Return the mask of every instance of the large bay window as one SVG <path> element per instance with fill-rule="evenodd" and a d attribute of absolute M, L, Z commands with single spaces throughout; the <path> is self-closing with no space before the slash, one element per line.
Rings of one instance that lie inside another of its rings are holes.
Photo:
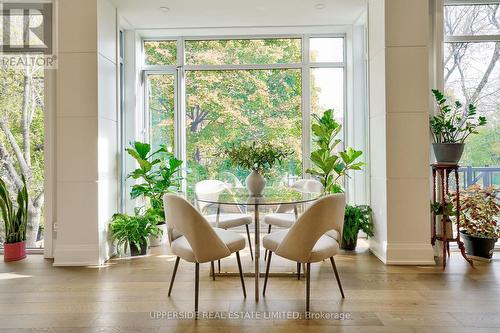
<path fill-rule="evenodd" d="M 233 167 L 220 153 L 225 146 L 241 142 L 262 141 L 285 146 L 294 151 L 286 163 L 275 169 L 269 180 L 271 184 L 281 183 L 288 184 L 302 177 L 310 162 L 308 156 L 311 149 L 309 130 L 312 114 L 321 114 L 325 109 L 335 108 L 335 118 L 342 122 L 345 117 L 345 39 L 342 35 L 313 36 L 257 37 L 207 39 L 199 38 L 182 38 L 167 40 L 143 40 L 146 124 L 149 139 L 154 147 L 165 144 L 185 162 L 188 192 L 199 180 L 214 178 L 230 180 L 237 183 L 242 183 L 249 171 Z"/>

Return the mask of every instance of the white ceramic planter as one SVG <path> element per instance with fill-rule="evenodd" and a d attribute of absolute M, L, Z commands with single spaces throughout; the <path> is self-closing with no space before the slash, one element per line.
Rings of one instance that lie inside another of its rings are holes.
<path fill-rule="evenodd" d="M 264 177 L 256 171 L 254 169 L 248 176 L 246 179 L 246 185 L 250 195 L 255 196 L 261 196 L 266 184 L 266 181 Z"/>
<path fill-rule="evenodd" d="M 158 225 L 158 228 L 162 230 L 164 232 L 159 237 L 155 237 L 151 236 L 149 238 L 150 247 L 155 247 L 164 244 L 167 238 L 167 227 L 165 223 Z"/>

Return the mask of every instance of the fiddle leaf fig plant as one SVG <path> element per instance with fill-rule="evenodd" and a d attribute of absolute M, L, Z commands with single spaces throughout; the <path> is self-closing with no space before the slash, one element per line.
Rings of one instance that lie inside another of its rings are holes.
<path fill-rule="evenodd" d="M 342 128 L 341 124 L 336 121 L 333 117 L 333 108 L 325 111 L 322 117 L 314 115 L 315 123 L 312 125 L 313 139 L 318 148 L 312 152 L 310 157 L 314 167 L 305 171 L 318 178 L 324 187 L 326 193 L 343 193 L 344 189 L 341 182 L 344 177 L 349 177 L 348 172 L 351 170 L 361 170 L 365 163 L 357 161 L 363 152 L 349 147 L 343 151 L 335 152 L 336 148 L 341 142 L 338 136 Z"/>
<path fill-rule="evenodd" d="M 450 103 L 441 91 L 434 89 L 433 88 L 432 93 L 439 110 L 438 114 L 430 117 L 430 127 L 432 134 L 434 143 L 464 143 L 469 135 L 478 133 L 478 128 L 487 125 L 487 118 L 483 116 L 477 116 L 477 109 L 472 103 L 464 107 L 460 101 L 451 101 Z"/>
<path fill-rule="evenodd" d="M 131 172 L 127 177 L 143 181 L 133 185 L 130 194 L 132 199 L 143 197 L 148 199 L 150 209 L 163 219 L 165 218 L 163 207 L 163 200 L 162 198 L 165 193 L 171 193 L 179 190 L 181 178 L 177 174 L 183 162 L 178 159 L 168 150 L 166 146 L 161 146 L 158 150 L 151 152 L 151 144 L 139 142 L 134 142 L 131 147 L 126 149 L 127 153 L 137 161 L 139 168 Z"/>

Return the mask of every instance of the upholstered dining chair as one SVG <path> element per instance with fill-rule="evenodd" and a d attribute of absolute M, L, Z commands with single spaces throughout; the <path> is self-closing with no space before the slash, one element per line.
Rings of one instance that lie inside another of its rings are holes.
<path fill-rule="evenodd" d="M 281 257 L 300 263 L 306 263 L 306 310 L 308 313 L 310 306 L 310 267 L 311 263 L 318 262 L 329 258 L 343 299 L 344 295 L 341 283 L 335 263 L 334 257 L 339 250 L 339 243 L 333 238 L 324 234 L 328 231 L 335 230 L 341 237 L 343 228 L 345 201 L 345 194 L 332 194 L 324 197 L 318 200 L 308 207 L 291 228 L 274 232 L 263 237 L 263 247 L 269 251 L 267 259 L 266 271 L 263 289 L 263 295 L 265 295 L 272 255 L 273 253 Z"/>
<path fill-rule="evenodd" d="M 251 258 L 253 261 L 253 254 L 249 226 L 252 222 L 252 216 L 243 212 L 240 206 L 235 204 L 228 204 L 224 205 L 220 204 L 214 205 L 198 200 L 201 199 L 212 200 L 216 201 L 219 195 L 224 191 L 230 191 L 230 187 L 225 183 L 219 180 L 204 180 L 195 184 L 195 194 L 196 204 L 199 210 L 203 213 L 211 207 L 216 208 L 216 213 L 205 215 L 205 217 L 212 226 L 227 230 L 228 229 L 245 226 L 247 235 Z"/>
<path fill-rule="evenodd" d="M 290 228 L 296 221 L 298 217 L 298 209 L 297 205 L 293 204 L 283 204 L 278 206 L 275 212 L 265 215 L 263 219 L 263 222 L 268 225 L 268 234 L 270 233 L 273 226 L 284 228 Z M 313 193 L 318 193 L 323 192 L 323 185 L 318 181 L 314 179 L 300 179 L 293 183 L 291 187 L 299 191 Z M 264 260 L 265 260 L 267 256 L 267 250 L 265 251 Z"/>
<path fill-rule="evenodd" d="M 163 196 L 165 213 L 167 224 L 167 228 L 177 233 L 178 237 L 171 242 L 171 250 L 176 258 L 168 292 L 168 296 L 170 297 L 179 263 L 181 258 L 187 261 L 195 264 L 195 312 L 198 312 L 199 286 L 199 267 L 200 263 L 204 263 L 211 262 L 213 271 L 213 262 L 229 256 L 234 252 L 236 255 L 241 283 L 244 297 L 246 297 L 246 292 L 239 253 L 245 246 L 245 238 L 238 234 L 219 228 L 213 228 L 208 222 L 188 201 L 181 197 L 171 194 L 167 194 Z"/>

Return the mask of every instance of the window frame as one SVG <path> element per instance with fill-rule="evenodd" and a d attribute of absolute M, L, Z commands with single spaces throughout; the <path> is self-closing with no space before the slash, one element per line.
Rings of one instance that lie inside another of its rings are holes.
<path fill-rule="evenodd" d="M 347 58 L 348 50 L 348 34 L 344 32 L 338 33 L 329 33 L 285 34 L 257 34 L 235 35 L 205 35 L 170 37 L 142 37 L 140 43 L 141 55 L 145 54 L 144 41 L 177 41 L 177 63 L 173 65 L 147 65 L 144 58 L 139 69 L 141 73 L 143 85 L 142 89 L 143 95 L 143 109 L 145 120 L 149 119 L 147 104 L 146 75 L 151 73 L 160 74 L 170 74 L 176 71 L 176 99 L 174 123 L 175 131 L 174 150 L 175 156 L 183 161 L 187 161 L 187 141 L 185 124 L 186 112 L 186 98 L 185 94 L 186 80 L 185 71 L 256 70 L 289 69 L 301 69 L 301 96 L 302 132 L 302 156 L 310 156 L 311 148 L 311 96 L 310 83 L 311 69 L 320 68 L 343 68 L 343 125 L 342 139 L 346 144 L 347 135 L 349 107 L 348 100 L 348 62 Z M 301 63 L 273 64 L 206 65 L 192 65 L 186 64 L 185 53 L 185 42 L 193 40 L 278 39 L 288 39 L 301 39 L 302 59 Z M 311 62 L 309 44 L 310 38 L 343 38 L 343 62 Z M 309 158 L 302 158 L 302 178 L 309 178 L 305 171 L 312 166 Z M 186 169 L 184 165 L 181 175 L 183 179 L 182 190 L 186 191 Z M 146 121 L 143 131 L 149 133 L 149 121 Z M 344 184 L 348 193 L 348 181 Z M 147 133 L 146 138 L 150 138 Z"/>

